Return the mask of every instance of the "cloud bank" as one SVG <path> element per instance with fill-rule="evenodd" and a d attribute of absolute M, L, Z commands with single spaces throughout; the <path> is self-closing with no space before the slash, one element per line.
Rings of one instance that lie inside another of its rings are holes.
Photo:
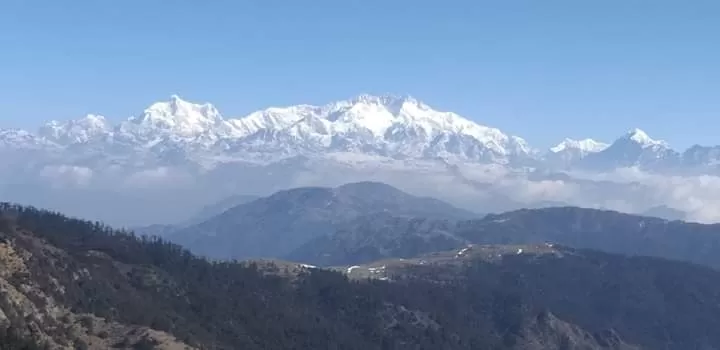
<path fill-rule="evenodd" d="M 479 213 L 499 212 L 521 208 L 566 205 L 607 209 L 639 214 L 658 207 L 682 211 L 685 220 L 704 223 L 720 222 L 720 177 L 712 175 L 664 175 L 645 172 L 636 168 L 625 168 L 603 173 L 586 173 L 578 172 L 558 173 L 514 171 L 498 165 L 464 164 L 448 164 L 441 161 L 391 161 L 369 157 L 308 159 L 263 167 L 233 164 L 208 172 L 179 167 L 155 167 L 125 171 L 118 169 L 93 170 L 82 166 L 49 165 L 24 175 L 22 191 L 5 191 L 22 200 L 24 195 L 36 205 L 42 206 L 43 191 L 63 189 L 63 198 L 73 209 L 73 214 L 107 221 L 113 224 L 136 224 L 180 222 L 195 210 L 229 196 L 239 194 L 266 195 L 281 189 L 306 186 L 335 186 L 356 181 L 381 181 L 416 195 L 431 196 Z M 74 201 L 72 193 L 82 193 L 85 202 Z M 53 201 L 54 207 L 62 211 L 62 201 Z M 3 180 L 6 187 L 14 182 Z"/>

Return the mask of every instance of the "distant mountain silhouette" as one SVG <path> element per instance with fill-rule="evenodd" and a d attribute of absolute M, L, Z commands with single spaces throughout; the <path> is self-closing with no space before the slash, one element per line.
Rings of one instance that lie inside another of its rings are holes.
<path fill-rule="evenodd" d="M 290 189 L 231 208 L 216 216 L 198 224 L 181 229 L 169 236 L 174 241 L 202 255 L 214 258 L 237 259 L 282 257 L 313 238 L 333 233 L 338 228 L 362 216 L 380 213 L 403 217 L 420 217 L 456 219 L 469 219 L 480 215 L 456 207 L 436 199 L 410 195 L 386 184 L 375 182 L 361 182 L 343 185 L 335 188 L 311 187 Z"/>

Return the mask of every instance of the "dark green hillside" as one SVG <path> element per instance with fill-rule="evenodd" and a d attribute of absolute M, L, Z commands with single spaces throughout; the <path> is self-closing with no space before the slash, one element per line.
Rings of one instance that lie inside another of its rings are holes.
<path fill-rule="evenodd" d="M 288 259 L 310 263 L 321 266 L 364 263 L 379 259 L 397 257 L 409 258 L 432 251 L 464 247 L 468 244 L 536 244 L 550 242 L 580 248 L 585 248 L 628 255 L 651 256 L 692 262 L 720 269 L 720 224 L 709 225 L 665 220 L 610 211 L 569 207 L 558 208 L 526 209 L 499 214 L 492 214 L 476 220 L 454 221 L 396 217 L 390 215 L 361 217 L 344 226 L 333 234 L 316 238 L 308 242 L 286 256 Z"/>
<path fill-rule="evenodd" d="M 342 273 L 287 264 L 209 262 L 160 239 L 141 238 L 97 224 L 68 218 L 61 215 L 31 208 L 2 204 L 0 208 L 0 264 L 0 308 L 13 330 L 1 340 L 19 345 L 45 342 L 62 349 L 148 348 L 156 345 L 174 349 L 439 349 L 699 349 L 720 347 L 720 340 L 714 330 L 720 328 L 720 272 L 692 265 L 650 258 L 633 258 L 564 248 L 530 249 L 515 254 L 516 247 L 506 247 L 503 254 L 485 249 L 485 255 L 451 252 L 439 254 L 443 258 L 428 264 L 404 263 L 389 269 L 389 280 L 348 278 Z"/>

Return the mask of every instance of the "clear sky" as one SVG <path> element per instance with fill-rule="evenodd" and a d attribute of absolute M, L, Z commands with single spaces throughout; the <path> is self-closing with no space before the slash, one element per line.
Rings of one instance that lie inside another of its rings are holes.
<path fill-rule="evenodd" d="M 139 112 L 152 102 L 164 99 L 175 93 L 191 101 L 212 101 L 225 116 L 239 116 L 264 107 L 305 103 L 320 104 L 364 93 L 410 94 L 438 109 L 455 111 L 476 121 L 524 137 L 535 147 L 546 147 L 566 137 L 591 137 L 608 141 L 636 126 L 680 148 L 696 143 L 720 145 L 720 0 L 586 0 L 500 0 L 494 1 L 410 0 L 203 0 L 5 0 L 0 2 L 0 127 L 34 127 L 49 119 L 69 119 L 96 112 L 117 120 Z"/>

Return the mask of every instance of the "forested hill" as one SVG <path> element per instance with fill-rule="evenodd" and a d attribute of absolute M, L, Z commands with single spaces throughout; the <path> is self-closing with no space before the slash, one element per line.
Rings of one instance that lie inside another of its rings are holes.
<path fill-rule="evenodd" d="M 348 279 L 344 273 L 284 264 L 273 268 L 252 263 L 209 262 L 160 239 L 141 238 L 103 226 L 32 208 L 1 204 L 0 209 L 0 308 L 4 317 L 0 317 L 0 349 L 25 342 L 26 348 L 101 349 L 113 348 L 142 349 L 418 349 L 687 349 L 720 347 L 720 337 L 714 330 L 720 328 L 719 272 L 684 263 L 553 248 L 550 253 L 504 254 L 498 259 L 487 259 L 471 254 L 461 256 L 456 264 L 419 264 L 396 270 L 390 279 Z"/>
<path fill-rule="evenodd" d="M 610 211 L 572 207 L 556 207 L 537 209 L 525 209 L 499 214 L 487 215 L 480 219 L 460 221 L 433 220 L 426 218 L 406 218 L 389 215 L 378 215 L 358 218 L 333 234 L 314 238 L 285 257 L 291 260 L 302 261 L 321 266 L 364 263 L 384 258 L 400 257 L 407 258 L 441 249 L 461 248 L 469 244 L 532 244 L 550 242 L 575 247 L 629 255 L 650 256 L 686 261 L 720 268 L 720 224 L 701 224 L 667 220 Z"/>

